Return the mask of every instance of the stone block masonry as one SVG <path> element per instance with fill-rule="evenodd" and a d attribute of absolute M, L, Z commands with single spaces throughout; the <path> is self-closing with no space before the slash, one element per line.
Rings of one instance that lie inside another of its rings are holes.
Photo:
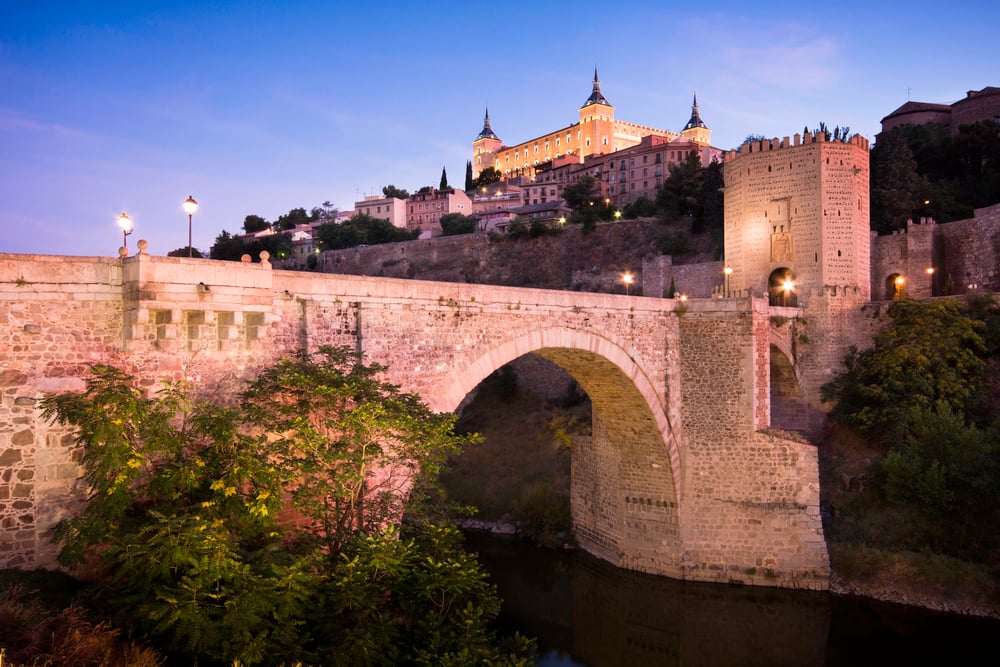
<path fill-rule="evenodd" d="M 0 552 L 0 566 L 53 566 L 55 550 L 45 533 L 56 521 L 78 510 L 86 492 L 76 484 L 78 450 L 71 433 L 43 421 L 37 403 L 48 393 L 82 389 L 90 363 L 111 363 L 134 375 L 153 393 L 162 381 L 186 379 L 205 392 L 234 392 L 258 370 L 280 356 L 325 345 L 347 345 L 385 367 L 388 380 L 418 395 L 435 411 L 452 411 L 488 374 L 530 352 L 560 366 L 589 394 L 593 407 L 594 435 L 573 451 L 573 522 L 585 548 L 617 565 L 680 578 L 814 588 L 827 587 L 826 551 L 817 517 L 818 478 L 812 446 L 760 432 L 769 419 L 768 309 L 752 300 L 672 300 L 657 298 L 271 270 L 266 260 L 258 264 L 157 257 L 143 253 L 124 259 L 0 255 Z"/>

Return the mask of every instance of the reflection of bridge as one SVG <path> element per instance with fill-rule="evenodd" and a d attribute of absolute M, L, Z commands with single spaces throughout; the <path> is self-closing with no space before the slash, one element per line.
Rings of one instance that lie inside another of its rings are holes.
<path fill-rule="evenodd" d="M 187 377 L 206 385 L 227 386 L 277 355 L 325 344 L 358 346 L 369 360 L 385 364 L 392 381 L 418 394 L 435 410 L 452 411 L 483 378 L 520 355 L 535 353 L 567 369 L 593 402 L 593 435 L 573 446 L 572 511 L 577 536 L 584 548 L 620 566 L 687 579 L 826 588 L 829 567 L 819 514 L 817 455 L 812 445 L 765 430 L 771 425 L 772 368 L 785 396 L 803 396 L 786 317 L 777 318 L 762 299 L 676 301 L 638 297 L 276 271 L 268 265 L 140 256 L 124 259 L 6 255 L 0 263 L 0 335 L 7 358 L 0 370 L 0 465 L 4 469 L 0 492 L 0 561 L 8 565 L 50 565 L 53 551 L 41 533 L 74 506 L 70 486 L 76 470 L 64 433 L 41 422 L 36 402 L 44 393 L 81 387 L 87 363 L 102 361 L 121 365 L 153 385 L 158 379 Z"/>

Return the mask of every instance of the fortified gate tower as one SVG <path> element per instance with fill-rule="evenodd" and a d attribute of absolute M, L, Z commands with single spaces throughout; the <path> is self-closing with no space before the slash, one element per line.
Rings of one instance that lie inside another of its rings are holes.
<path fill-rule="evenodd" d="M 725 155 L 725 263 L 731 269 L 728 290 L 732 293 L 768 294 L 771 306 L 806 306 L 810 292 L 827 287 L 857 288 L 865 302 L 870 296 L 869 149 L 869 142 L 859 134 L 844 140 L 828 141 L 823 133 L 808 134 L 746 143 Z"/>

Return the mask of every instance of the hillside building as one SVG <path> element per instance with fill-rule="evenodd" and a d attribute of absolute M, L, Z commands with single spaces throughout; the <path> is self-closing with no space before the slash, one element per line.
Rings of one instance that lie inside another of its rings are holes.
<path fill-rule="evenodd" d="M 1000 123 L 1000 87 L 985 87 L 978 91 L 967 91 L 966 97 L 951 104 L 946 104 L 909 101 L 881 119 L 882 132 L 886 132 L 896 127 L 907 124 L 916 125 L 935 123 L 945 126 L 953 134 L 957 134 L 960 125 L 989 121 Z"/>
<path fill-rule="evenodd" d="M 391 197 L 365 196 L 364 200 L 355 202 L 355 213 L 360 214 L 365 214 L 373 218 L 387 220 L 396 227 L 405 229 L 407 225 L 407 200 Z"/>
<path fill-rule="evenodd" d="M 596 68 L 591 93 L 578 112 L 578 122 L 512 146 L 505 146 L 492 128 L 488 108 L 485 116 L 483 128 L 473 143 L 473 172 L 476 177 L 487 168 L 497 169 L 505 180 L 519 179 L 525 190 L 524 204 L 543 204 L 562 197 L 562 187 L 588 175 L 593 177 L 602 197 L 619 207 L 643 197 L 654 198 L 656 189 L 669 174 L 669 165 L 685 161 L 691 151 L 698 151 L 703 166 L 722 158 L 722 151 L 710 145 L 711 131 L 700 116 L 696 95 L 693 101 L 691 117 L 679 133 L 615 119 L 615 108 L 601 91 Z"/>
<path fill-rule="evenodd" d="M 421 189 L 410 196 L 406 203 L 407 211 L 406 228 L 412 231 L 419 231 L 422 237 L 440 235 L 442 231 L 440 223 L 441 217 L 446 214 L 457 213 L 464 215 L 472 215 L 472 201 L 464 191 L 452 189 L 439 190 L 429 186 Z"/>

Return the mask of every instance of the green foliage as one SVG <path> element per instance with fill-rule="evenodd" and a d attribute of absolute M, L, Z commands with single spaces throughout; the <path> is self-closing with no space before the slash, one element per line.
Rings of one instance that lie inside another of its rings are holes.
<path fill-rule="evenodd" d="M 304 208 L 300 207 L 291 209 L 288 213 L 282 215 L 273 223 L 272 227 L 277 230 L 282 231 L 293 230 L 297 225 L 313 223 L 319 217 L 313 213 L 307 213 Z"/>
<path fill-rule="evenodd" d="M 880 233 L 888 233 L 894 230 L 905 228 L 907 220 L 913 217 L 924 197 L 929 196 L 926 181 L 917 173 L 917 163 L 908 145 L 903 130 L 897 129 L 881 135 L 871 153 L 871 227 Z"/>
<path fill-rule="evenodd" d="M 893 322 L 875 336 L 873 349 L 858 353 L 853 347 L 845 359 L 845 371 L 822 389 L 824 401 L 837 401 L 831 413 L 835 419 L 887 444 L 897 442 L 908 432 L 915 409 L 928 410 L 944 401 L 958 415 L 969 416 L 984 396 L 985 349 L 981 323 L 964 315 L 953 301 L 918 302 L 904 299 L 893 303 L 887 311 Z"/>
<path fill-rule="evenodd" d="M 63 545 L 59 560 L 70 566 L 96 557 L 105 567 L 107 608 L 115 609 L 120 623 L 155 638 L 172 653 L 220 663 L 275 664 L 297 660 L 317 664 L 421 664 L 438 651 L 501 660 L 488 627 L 498 610 L 495 595 L 475 563 L 462 553 L 449 529 L 418 525 L 415 538 L 402 540 L 390 527 L 404 515 L 405 492 L 421 474 L 433 481 L 443 460 L 473 438 L 453 435 L 454 416 L 431 413 L 418 399 L 379 379 L 384 368 L 363 365 L 346 349 L 323 348 L 318 355 L 282 359 L 264 370 L 232 404 L 192 397 L 184 385 L 169 385 L 153 396 L 146 396 L 133 378 L 110 366 L 95 366 L 83 393 L 52 396 L 43 401 L 44 416 L 73 427 L 82 452 L 83 480 L 91 491 L 85 511 L 56 525 L 55 536 Z"/>
<path fill-rule="evenodd" d="M 410 195 L 407 190 L 398 188 L 390 183 L 382 188 L 383 195 L 387 197 L 403 199 L 408 199 Z"/>
<path fill-rule="evenodd" d="M 669 165 L 669 175 L 662 185 L 657 189 L 656 200 L 656 205 L 666 215 L 671 217 L 688 216 L 694 218 L 700 214 L 701 208 L 700 197 L 702 190 L 703 171 L 698 151 L 692 150 L 683 162 Z"/>
<path fill-rule="evenodd" d="M 670 217 L 688 216 L 691 220 L 691 232 L 697 234 L 710 233 L 718 246 L 722 246 L 724 209 L 722 189 L 724 184 L 722 167 L 720 163 L 713 161 L 708 166 L 703 168 L 697 151 L 691 151 L 683 163 L 670 165 L 670 174 L 663 184 L 656 190 L 655 206 L 663 215 Z M 682 254 L 679 252 L 664 249 L 665 254 Z"/>
<path fill-rule="evenodd" d="M 627 219 L 636 219 L 642 217 L 653 217 L 657 215 L 658 211 L 655 203 L 646 197 L 643 196 L 628 204 L 623 207 L 623 216 Z"/>
<path fill-rule="evenodd" d="M 203 253 L 199 249 L 195 248 L 188 249 L 187 245 L 168 252 L 166 256 L 175 257 L 190 257 L 200 258 L 204 257 Z"/>
<path fill-rule="evenodd" d="M 460 213 L 449 213 L 441 216 L 440 223 L 445 236 L 466 234 L 475 232 L 478 227 L 478 218 L 475 216 L 467 216 Z"/>
<path fill-rule="evenodd" d="M 439 189 L 443 191 L 449 189 L 446 171 L 445 167 L 443 167 L 439 186 Z"/>
<path fill-rule="evenodd" d="M 520 532 L 533 541 L 543 546 L 558 546 L 566 542 L 567 536 L 571 534 L 572 524 L 569 499 L 558 492 L 552 482 L 547 480 L 540 480 L 526 487 L 515 501 L 511 516 L 517 525 Z"/>
<path fill-rule="evenodd" d="M 473 182 L 473 188 L 469 189 L 477 189 L 498 182 L 502 179 L 502 173 L 493 167 L 486 167 Z"/>
<path fill-rule="evenodd" d="M 933 410 L 916 410 L 911 420 L 911 433 L 904 442 L 887 453 L 882 463 L 885 478 L 883 487 L 888 501 L 913 507 L 929 518 L 941 522 L 933 548 L 944 553 L 976 557 L 985 549 L 996 549 L 1000 544 L 995 528 L 1000 516 L 995 500 L 1000 490 L 1000 442 L 996 425 L 986 432 L 968 424 L 942 400 Z"/>
<path fill-rule="evenodd" d="M 475 188 L 475 183 L 473 177 L 473 169 L 471 161 L 467 161 L 466 165 L 465 178 L 465 186 L 464 188 L 467 192 Z"/>
<path fill-rule="evenodd" d="M 516 216 L 511 222 L 508 227 L 507 236 L 512 239 L 522 238 L 528 236 L 529 232 L 527 221 L 523 216 Z"/>
<path fill-rule="evenodd" d="M 246 216 L 243 225 L 244 233 L 249 234 L 270 229 L 271 226 L 269 222 L 261 216 L 251 214 Z"/>
<path fill-rule="evenodd" d="M 871 191 L 872 199 L 872 228 L 882 233 L 903 227 L 907 217 L 930 216 L 941 222 L 971 217 L 973 209 L 1000 202 L 1000 124 L 984 121 L 979 123 L 960 126 L 956 135 L 938 124 L 903 125 L 880 135 L 872 151 Z"/>
<path fill-rule="evenodd" d="M 260 262 L 259 256 L 262 251 L 267 251 L 272 258 L 280 259 L 289 256 L 291 251 L 291 237 L 288 233 L 268 235 L 253 239 L 245 239 L 238 236 L 233 236 L 224 230 L 217 238 L 210 252 L 210 258 L 234 261 L 240 261 L 244 254 L 249 254 L 254 262 Z M 186 249 L 183 249 L 183 256 L 187 256 Z"/>
<path fill-rule="evenodd" d="M 569 208 L 575 210 L 584 207 L 596 207 L 604 205 L 597 182 L 592 176 L 586 175 L 574 183 L 568 185 L 563 188 L 563 198 Z"/>
<path fill-rule="evenodd" d="M 323 223 L 318 226 L 315 233 L 326 250 L 334 250 L 365 245 L 373 245 L 414 239 L 418 234 L 395 226 L 386 219 L 375 218 L 365 213 L 360 213 L 341 223 Z"/>

